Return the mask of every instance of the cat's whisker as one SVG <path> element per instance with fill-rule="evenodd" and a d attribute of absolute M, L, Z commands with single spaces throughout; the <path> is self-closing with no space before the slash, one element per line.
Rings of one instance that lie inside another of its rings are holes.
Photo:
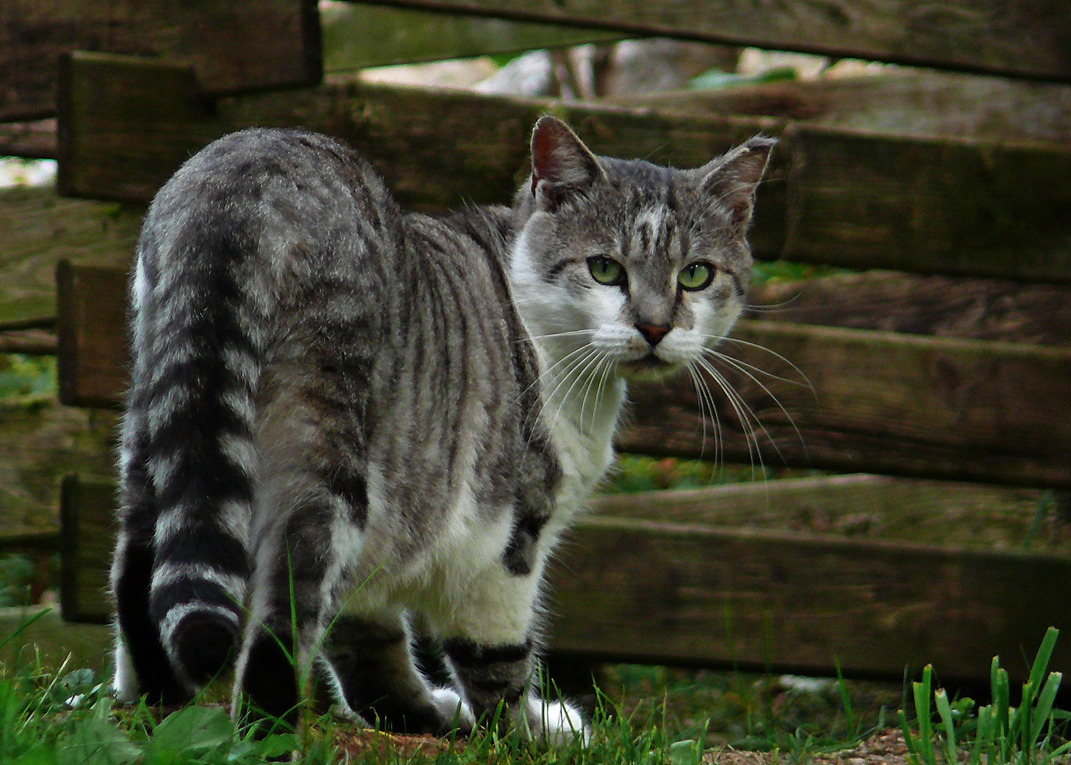
<path fill-rule="evenodd" d="M 544 397 L 537 414 L 537 419 L 544 416 L 546 408 L 555 398 L 562 385 L 573 378 L 560 400 L 558 407 L 550 421 L 551 427 L 555 423 L 579 378 L 579 373 L 574 378 L 574 373 L 577 373 L 579 368 L 598 354 L 598 350 L 589 344 L 579 349 L 588 352 L 569 366 L 561 376 L 556 385 Z"/>
<path fill-rule="evenodd" d="M 704 351 L 714 358 L 730 366 L 743 374 L 762 389 L 765 394 L 776 404 L 794 430 L 806 454 L 806 445 L 802 434 L 793 417 L 774 393 L 748 369 L 763 372 L 763 371 L 715 350 L 708 348 Z M 771 375 L 774 379 L 781 380 L 787 383 L 798 384 L 776 376 Z"/>
<path fill-rule="evenodd" d="M 536 379 L 521 391 L 512 404 L 516 405 L 527 394 L 534 388 L 538 387 L 544 391 L 559 378 L 554 374 L 554 370 L 563 364 L 568 365 L 569 360 L 573 357 L 591 347 L 591 343 L 586 343 L 563 356 L 552 364 L 545 370 L 541 370 Z"/>
<path fill-rule="evenodd" d="M 606 381 L 612 373 L 617 367 L 618 362 L 611 359 L 608 355 L 606 368 L 603 372 L 596 393 L 595 404 L 596 412 L 598 409 L 599 403 Z"/>
<path fill-rule="evenodd" d="M 795 384 L 805 385 L 811 390 L 812 394 L 816 394 L 815 390 L 813 385 L 807 376 L 797 365 L 781 354 L 760 344 L 738 338 L 731 336 L 725 336 L 720 338 L 723 341 L 746 347 L 755 349 L 768 354 L 773 357 L 793 370 L 801 378 L 802 382 Z M 715 335 L 709 335 L 708 338 L 719 338 L 719 336 Z"/>
<path fill-rule="evenodd" d="M 720 457 L 724 463 L 724 448 L 719 413 L 713 395 L 705 381 L 693 364 L 689 364 L 686 368 L 696 388 L 699 401 L 701 419 L 703 415 L 704 406 L 709 413 L 713 424 L 715 448 L 715 463 Z M 705 446 L 705 434 L 706 422 L 703 418 L 703 444 L 701 452 Z"/>
<path fill-rule="evenodd" d="M 753 410 L 722 374 L 705 359 L 698 359 L 697 362 L 718 385 L 725 394 L 741 425 L 749 453 L 749 459 L 754 470 L 756 456 L 761 470 L 765 476 L 765 467 L 758 435 L 759 428 L 776 449 L 778 448 Z"/>

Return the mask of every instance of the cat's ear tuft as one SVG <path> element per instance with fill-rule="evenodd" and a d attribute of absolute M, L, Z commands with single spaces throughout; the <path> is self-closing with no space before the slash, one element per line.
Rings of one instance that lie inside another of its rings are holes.
<path fill-rule="evenodd" d="M 734 226 L 745 227 L 750 222 L 756 189 L 766 170 L 771 153 L 777 143 L 777 139 L 759 135 L 752 138 L 700 169 L 701 177 L 700 188 L 705 193 L 714 197 L 723 208 L 727 209 Z"/>
<path fill-rule="evenodd" d="M 595 156 L 562 120 L 546 114 L 538 120 L 533 131 L 531 146 L 532 158 L 532 195 L 552 212 L 571 196 L 584 193 L 603 173 Z"/>

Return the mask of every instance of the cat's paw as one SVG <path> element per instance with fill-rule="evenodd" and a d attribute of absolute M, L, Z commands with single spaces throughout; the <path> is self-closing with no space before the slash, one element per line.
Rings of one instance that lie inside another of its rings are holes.
<path fill-rule="evenodd" d="M 590 740 L 590 729 L 581 711 L 564 700 L 548 701 L 536 698 L 529 698 L 526 705 L 526 711 L 530 734 L 536 740 L 557 746 L 571 743 L 578 740 L 586 746 Z"/>
<path fill-rule="evenodd" d="M 122 703 L 133 704 L 139 700 L 139 690 L 137 677 L 130 654 L 122 638 L 117 637 L 114 656 L 115 671 L 112 682 L 112 691 L 116 699 Z"/>
<path fill-rule="evenodd" d="M 431 702 L 443 719 L 447 721 L 449 726 L 456 729 L 460 732 L 466 734 L 471 732 L 475 726 L 475 718 L 470 706 L 457 692 L 449 688 L 434 688 L 431 693 Z"/>

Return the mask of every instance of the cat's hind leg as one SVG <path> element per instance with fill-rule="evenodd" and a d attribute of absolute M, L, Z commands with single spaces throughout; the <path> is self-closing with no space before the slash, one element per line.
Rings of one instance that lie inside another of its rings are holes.
<path fill-rule="evenodd" d="M 329 660 L 329 680 L 348 707 L 363 718 L 395 732 L 445 734 L 455 729 L 467 732 L 473 724 L 471 712 L 458 693 L 450 689 L 433 687 L 415 664 L 411 648 L 412 640 L 403 609 L 397 608 L 373 615 L 340 613 L 329 627 L 326 653 Z"/>

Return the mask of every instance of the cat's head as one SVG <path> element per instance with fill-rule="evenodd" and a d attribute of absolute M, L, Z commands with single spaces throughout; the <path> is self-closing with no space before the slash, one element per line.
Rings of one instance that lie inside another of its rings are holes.
<path fill-rule="evenodd" d="M 765 170 L 775 139 L 757 136 L 697 169 L 673 170 L 638 160 L 628 161 L 595 156 L 563 122 L 550 116 L 539 119 L 532 137 L 532 175 L 518 192 L 514 205 L 520 231 L 511 259 L 511 280 L 518 305 L 533 336 L 559 360 L 571 354 L 565 365 L 586 364 L 631 378 L 660 375 L 700 361 L 705 351 L 728 333 L 743 309 L 753 260 L 745 236 L 751 217 L 755 190 Z"/>

